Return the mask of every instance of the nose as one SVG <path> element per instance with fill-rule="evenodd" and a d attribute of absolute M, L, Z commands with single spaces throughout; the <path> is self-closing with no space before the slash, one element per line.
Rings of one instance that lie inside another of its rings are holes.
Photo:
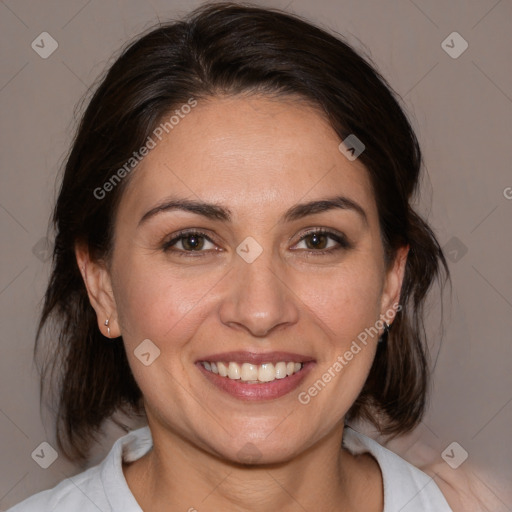
<path fill-rule="evenodd" d="M 298 299 L 286 281 L 286 270 L 283 265 L 272 261 L 272 255 L 264 251 L 253 263 L 248 263 L 240 258 L 230 273 L 228 291 L 220 309 L 220 316 L 222 323 L 230 327 L 244 330 L 256 337 L 267 337 L 272 331 L 295 324 L 299 317 Z"/>

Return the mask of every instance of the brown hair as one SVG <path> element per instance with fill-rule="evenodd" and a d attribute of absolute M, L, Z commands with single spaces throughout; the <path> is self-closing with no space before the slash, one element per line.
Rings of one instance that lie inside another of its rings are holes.
<path fill-rule="evenodd" d="M 142 415 L 142 396 L 130 369 L 121 339 L 108 342 L 97 328 L 97 321 L 76 262 L 74 248 L 78 242 L 85 243 L 93 257 L 108 259 L 116 209 L 129 175 L 100 199 L 95 192 L 141 147 L 164 116 L 193 97 L 197 100 L 219 94 L 256 93 L 300 96 L 322 110 L 341 140 L 354 133 L 367 147 L 359 158 L 369 172 L 379 214 L 382 240 L 388 265 L 392 262 L 398 247 L 410 244 L 401 296 L 401 308 L 385 343 L 380 343 L 369 378 L 346 418 L 370 420 L 384 434 L 406 433 L 418 424 L 425 410 L 429 374 L 423 320 L 423 305 L 430 286 L 443 268 L 448 278 L 449 271 L 441 249 L 431 229 L 409 205 L 417 189 L 422 159 L 417 139 L 391 88 L 373 67 L 340 38 L 285 12 L 235 4 L 212 4 L 197 9 L 183 21 L 162 24 L 130 43 L 102 78 L 83 115 L 65 165 L 64 174 L 53 217 L 56 231 L 52 273 L 46 293 L 36 341 L 35 354 L 40 350 L 45 327 L 54 326 L 54 346 L 45 349 L 46 360 L 41 364 L 41 397 L 45 384 L 56 383 L 57 407 L 57 439 L 60 449 L 69 457 L 82 462 L 104 421 L 118 411 Z"/>

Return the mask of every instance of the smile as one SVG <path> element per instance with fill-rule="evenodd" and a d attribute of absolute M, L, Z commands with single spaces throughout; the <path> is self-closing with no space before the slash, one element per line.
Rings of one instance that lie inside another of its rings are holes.
<path fill-rule="evenodd" d="M 209 372 L 213 373 L 225 378 L 233 380 L 239 380 L 247 384 L 267 383 L 279 379 L 284 379 L 300 371 L 303 367 L 303 363 L 290 361 L 288 362 L 284 361 L 273 363 L 254 364 L 247 362 L 240 364 L 234 361 L 228 362 L 213 362 L 202 361 L 200 364 Z"/>

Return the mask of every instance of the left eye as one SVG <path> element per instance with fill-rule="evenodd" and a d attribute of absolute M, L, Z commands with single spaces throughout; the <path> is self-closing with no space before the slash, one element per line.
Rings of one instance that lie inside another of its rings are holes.
<path fill-rule="evenodd" d="M 304 235 L 296 246 L 297 248 L 299 244 L 304 243 L 306 246 L 301 248 L 310 251 L 319 251 L 317 252 L 337 250 L 341 247 L 347 247 L 347 242 L 343 237 L 331 232 L 320 231 L 316 231 L 310 232 Z"/>

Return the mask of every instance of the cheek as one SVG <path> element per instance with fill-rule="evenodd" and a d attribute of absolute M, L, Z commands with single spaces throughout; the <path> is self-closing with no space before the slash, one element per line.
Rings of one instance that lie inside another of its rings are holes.
<path fill-rule="evenodd" d="M 380 287 L 378 268 L 365 265 L 364 270 L 348 266 L 323 279 L 307 280 L 300 295 L 307 309 L 313 313 L 311 321 L 321 328 L 318 338 L 325 340 L 320 348 L 320 355 L 316 378 L 301 389 L 298 398 L 299 403 L 312 408 L 325 418 L 320 432 L 326 434 L 335 422 L 344 417 L 359 395 L 368 377 L 375 355 L 377 336 L 370 328 L 375 325 L 380 313 Z"/>
<path fill-rule="evenodd" d="M 156 264 L 152 256 L 125 258 L 118 265 L 119 270 L 115 275 L 115 294 L 119 320 L 125 344 L 135 346 L 146 338 L 152 339 L 160 346 L 169 346 L 168 340 L 172 338 L 173 342 L 169 349 L 179 345 L 179 340 L 190 337 L 214 303 L 217 295 L 228 298 L 230 294 L 229 286 L 236 286 L 227 269 L 216 266 L 188 268 Z M 284 276 L 292 292 L 288 300 L 295 300 L 297 308 L 302 310 L 302 323 L 311 314 L 310 322 L 322 324 L 330 341 L 344 345 L 373 323 L 379 318 L 380 276 L 376 263 L 356 254 L 343 265 L 318 272 L 293 271 Z"/>
<path fill-rule="evenodd" d="M 148 337 L 160 347 L 172 350 L 180 344 L 180 339 L 184 339 L 191 330 L 191 322 L 197 322 L 197 314 L 201 309 L 201 303 L 205 296 L 223 276 L 218 269 L 212 272 L 187 271 L 183 268 L 179 269 L 166 265 L 158 265 L 148 256 L 123 260 L 118 267 L 120 271 L 116 273 L 115 295 L 119 320 L 124 340 L 127 346 L 133 347 Z M 173 341 L 172 346 L 167 342 L 171 337 Z"/>
<path fill-rule="evenodd" d="M 374 324 L 378 320 L 380 313 L 381 280 L 378 267 L 369 263 L 363 264 L 351 264 L 347 264 L 321 276 L 309 276 L 305 279 L 297 280 L 295 287 L 296 292 L 311 313 L 325 325 L 329 337 L 334 340 L 337 345 L 344 345 L 355 339 L 360 332 Z"/>

